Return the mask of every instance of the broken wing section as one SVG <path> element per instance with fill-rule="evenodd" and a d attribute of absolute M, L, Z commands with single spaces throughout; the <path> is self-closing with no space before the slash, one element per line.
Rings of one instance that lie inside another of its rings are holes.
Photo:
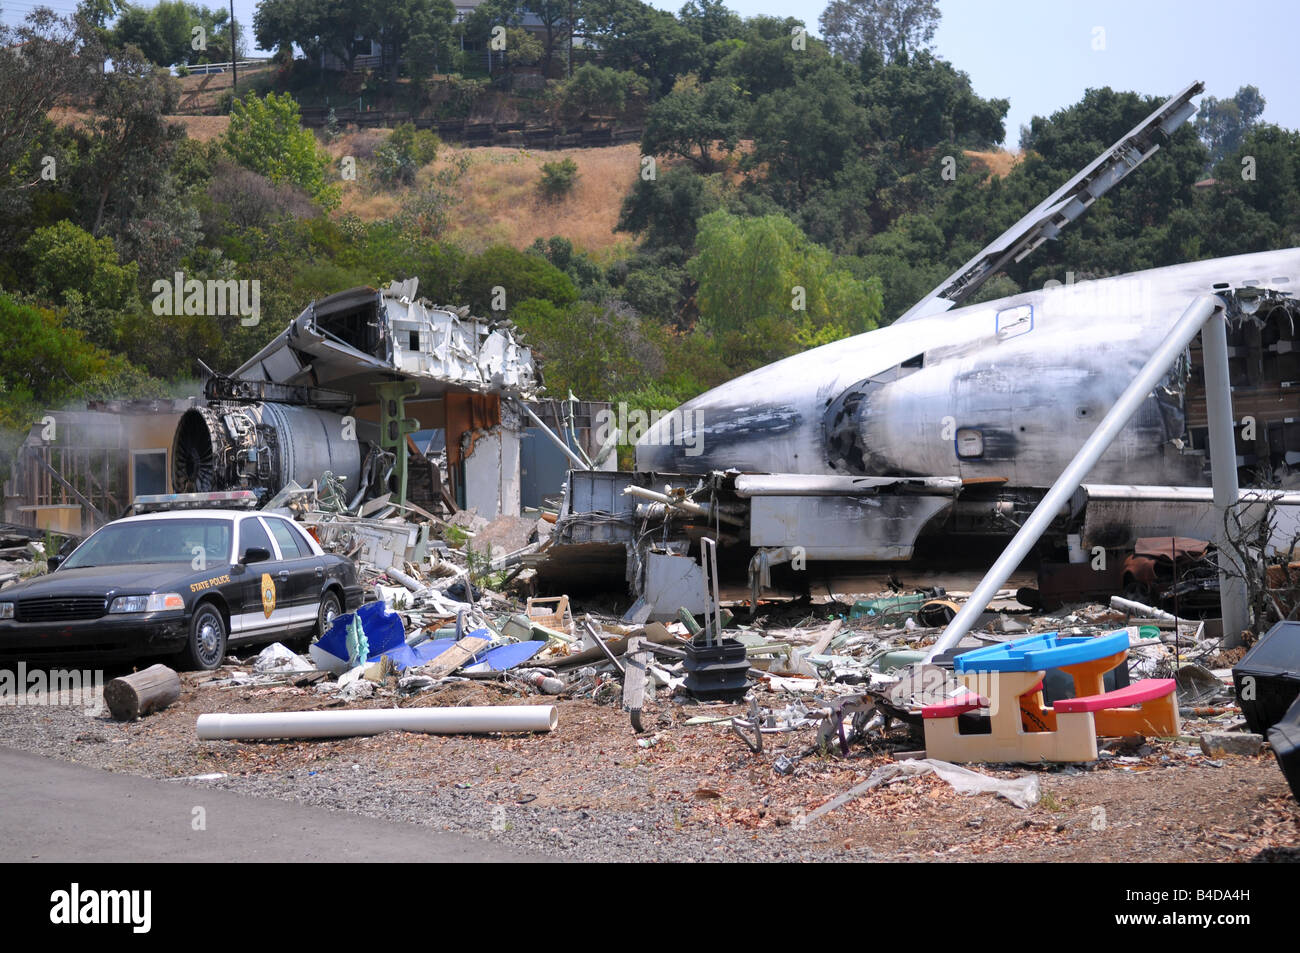
<path fill-rule="evenodd" d="M 400 378 L 417 382 L 420 397 L 432 397 L 452 389 L 533 398 L 542 381 L 530 349 L 517 341 L 508 322 L 493 322 L 468 316 L 468 310 L 436 307 L 417 297 L 418 279 L 412 278 L 378 290 L 366 287 L 341 292 L 312 303 L 279 335 L 231 375 L 237 379 L 333 389 L 350 394 L 358 405 L 378 401 L 377 383 Z"/>
<path fill-rule="evenodd" d="M 1011 261 L 1019 262 L 1047 240 L 1054 238 L 1092 204 L 1160 148 L 1160 135 L 1168 136 L 1196 111 L 1190 99 L 1204 91 L 1204 84 L 1196 81 L 1172 97 L 1087 166 L 971 259 L 896 320 L 900 323 L 942 312 L 957 306 L 967 299 L 990 277 Z"/>

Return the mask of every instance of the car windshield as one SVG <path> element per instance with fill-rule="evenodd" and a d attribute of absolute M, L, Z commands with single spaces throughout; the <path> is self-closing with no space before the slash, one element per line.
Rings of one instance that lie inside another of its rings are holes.
<path fill-rule="evenodd" d="M 223 563 L 229 560 L 231 536 L 231 522 L 227 520 L 196 518 L 172 518 L 118 523 L 107 525 L 94 534 L 61 565 L 67 569 L 93 566 L 153 563 L 191 563 L 200 569 L 204 563 Z"/>

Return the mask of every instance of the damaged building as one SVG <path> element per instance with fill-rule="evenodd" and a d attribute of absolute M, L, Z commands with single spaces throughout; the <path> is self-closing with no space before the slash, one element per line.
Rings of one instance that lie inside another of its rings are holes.
<path fill-rule="evenodd" d="M 17 449 L 9 480 L 4 481 L 4 523 L 78 536 L 122 515 L 136 496 L 170 492 L 171 445 L 179 421 L 197 402 L 187 399 L 89 401 L 84 410 L 52 410 L 34 423 Z"/>

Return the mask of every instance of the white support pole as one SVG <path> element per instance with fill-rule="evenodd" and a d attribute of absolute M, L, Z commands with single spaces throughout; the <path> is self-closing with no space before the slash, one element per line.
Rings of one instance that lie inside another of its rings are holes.
<path fill-rule="evenodd" d="M 574 468 L 578 470 L 591 470 L 592 468 L 586 461 L 581 458 L 544 422 L 521 400 L 517 400 L 517 404 L 532 421 L 570 460 L 574 464 Z"/>
<path fill-rule="evenodd" d="M 1214 538 L 1219 569 L 1220 596 L 1225 649 L 1242 644 L 1241 634 L 1249 622 L 1246 586 L 1243 576 L 1246 567 L 1240 565 L 1227 530 L 1227 515 L 1239 501 L 1239 490 L 1225 320 L 1217 317 L 1206 322 L 1202 334 L 1203 365 L 1205 378 L 1210 456 L 1216 524 Z"/>
<path fill-rule="evenodd" d="M 1219 297 L 1198 296 L 1190 305 L 1047 493 L 959 611 L 926 657 L 927 662 L 956 645 L 969 630 L 990 601 L 1037 542 L 1115 438 L 1211 316 L 1224 307 Z"/>

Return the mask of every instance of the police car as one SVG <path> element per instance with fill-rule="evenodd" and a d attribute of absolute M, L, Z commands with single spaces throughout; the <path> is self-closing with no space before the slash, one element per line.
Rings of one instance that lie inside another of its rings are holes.
<path fill-rule="evenodd" d="M 241 491 L 221 494 L 183 494 L 137 499 L 134 508 L 167 507 L 167 511 L 131 516 L 104 525 L 64 557 L 50 557 L 50 574 L 0 590 L 0 660 L 43 664 L 75 657 L 128 660 L 150 655 L 178 655 L 183 666 L 200 669 L 216 669 L 231 646 L 277 641 L 311 641 L 327 628 L 335 616 L 358 607 L 364 594 L 352 561 L 326 552 L 291 519 L 271 513 L 199 507 L 216 503 L 254 504 L 253 494 Z"/>

